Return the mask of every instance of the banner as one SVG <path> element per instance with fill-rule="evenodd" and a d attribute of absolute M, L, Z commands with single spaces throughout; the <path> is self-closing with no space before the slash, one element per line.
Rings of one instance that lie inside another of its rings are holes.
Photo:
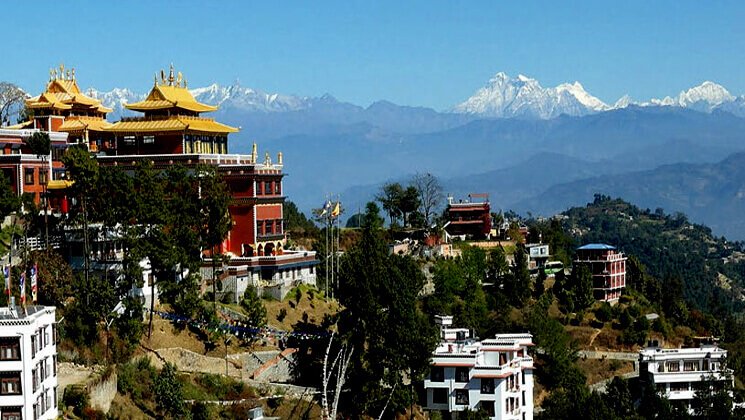
<path fill-rule="evenodd" d="M 37 302 L 37 286 L 38 268 L 37 263 L 34 263 L 34 264 L 31 269 L 30 273 L 31 287 L 32 301 L 35 305 Z"/>
<path fill-rule="evenodd" d="M 25 305 L 26 294 L 25 289 L 25 278 L 26 274 L 27 273 L 23 272 L 20 275 L 19 285 L 20 287 L 20 300 L 22 305 Z"/>
<path fill-rule="evenodd" d="M 10 296 L 11 287 L 10 284 L 10 267 L 11 266 L 7 265 L 4 267 L 5 285 L 5 292 L 7 296 Z"/>

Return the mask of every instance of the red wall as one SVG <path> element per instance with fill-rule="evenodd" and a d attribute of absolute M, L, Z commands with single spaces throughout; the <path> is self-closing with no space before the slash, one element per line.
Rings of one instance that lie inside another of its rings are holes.
<path fill-rule="evenodd" d="M 255 243 L 253 212 L 251 208 L 247 206 L 230 206 L 229 210 L 233 223 L 230 235 L 229 251 L 237 255 L 241 255 L 241 244 L 251 244 Z"/>

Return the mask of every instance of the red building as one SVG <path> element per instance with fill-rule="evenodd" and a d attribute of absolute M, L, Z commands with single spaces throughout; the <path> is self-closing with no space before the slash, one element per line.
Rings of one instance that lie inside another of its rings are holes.
<path fill-rule="evenodd" d="M 593 291 L 594 297 L 598 300 L 611 302 L 619 299 L 626 284 L 626 262 L 627 258 L 614 247 L 606 244 L 587 244 L 577 249 L 576 257 L 574 261 L 574 270 L 583 265 L 587 267 L 592 274 L 593 284 Z"/>
<path fill-rule="evenodd" d="M 468 200 L 455 202 L 452 197 L 448 197 L 448 204 L 445 214 L 446 221 L 445 230 L 449 236 L 464 236 L 468 238 L 479 239 L 489 237 L 491 230 L 491 220 L 490 207 L 487 194 L 470 194 Z"/>
<path fill-rule="evenodd" d="M 0 141 L 7 130 L 14 138 L 5 142 L 7 155 L 0 156 L 0 166 L 8 177 L 19 180 L 14 187 L 19 193 L 40 191 L 47 186 L 56 191 L 54 204 L 58 208 L 64 208 L 64 170 L 59 159 L 64 148 L 73 143 L 85 144 L 102 165 L 117 165 L 129 170 L 142 160 L 152 161 L 155 167 L 163 169 L 179 164 L 190 168 L 200 164 L 214 165 L 228 186 L 233 200 L 229 208 L 233 226 L 222 246 L 222 253 L 232 256 L 229 271 L 246 274 L 254 285 L 263 288 L 279 287 L 278 297 L 297 282 L 315 283 L 315 252 L 287 252 L 282 209 L 284 201 L 282 152 L 273 161 L 268 152 L 261 158 L 254 143 L 251 155 L 229 154 L 228 135 L 239 130 L 202 115 L 218 108 L 195 101 L 181 73 L 175 75 L 172 65 L 168 76 L 162 71 L 144 100 L 124 105 L 130 110 L 143 113 L 139 116 L 126 118 L 112 124 L 106 121 L 106 114 L 111 110 L 79 92 L 74 73 L 54 70 L 44 93 L 27 101 L 27 107 L 34 110 L 34 119 L 0 132 Z M 42 159 L 24 153 L 23 137 L 32 134 L 33 129 L 49 132 L 54 145 L 48 171 L 41 171 Z M 51 178 L 38 175 L 58 168 Z M 205 251 L 205 265 L 209 266 L 209 252 Z"/>

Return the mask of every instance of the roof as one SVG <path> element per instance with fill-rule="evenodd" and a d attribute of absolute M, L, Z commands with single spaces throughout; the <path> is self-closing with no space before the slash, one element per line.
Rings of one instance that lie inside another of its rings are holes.
<path fill-rule="evenodd" d="M 66 110 L 71 109 L 75 105 L 102 113 L 107 113 L 113 110 L 103 106 L 99 100 L 85 95 L 81 92 L 73 75 L 65 77 L 54 76 L 47 85 L 45 91 L 38 96 L 31 98 L 26 101 L 26 105 L 30 108 L 35 109 L 50 109 Z"/>
<path fill-rule="evenodd" d="M 174 117 L 159 119 L 137 119 L 120 121 L 105 129 L 105 131 L 120 133 L 151 133 L 169 131 L 191 131 L 213 133 L 221 133 L 225 134 L 229 133 L 238 132 L 237 128 L 231 127 L 217 122 L 212 119 L 180 116 L 172 116 Z"/>
<path fill-rule="evenodd" d="M 60 190 L 65 189 L 73 185 L 74 182 L 69 180 L 50 180 L 47 185 L 47 189 L 50 190 Z"/>
<path fill-rule="evenodd" d="M 78 132 L 86 130 L 95 131 L 104 131 L 113 125 L 102 118 L 91 117 L 73 116 L 65 119 L 65 120 L 58 130 L 65 132 Z"/>
<path fill-rule="evenodd" d="M 617 248 L 611 245 L 595 243 L 590 243 L 592 244 L 586 244 L 576 249 L 579 250 L 614 250 Z"/>
<path fill-rule="evenodd" d="M 204 104 L 196 101 L 190 91 L 185 87 L 174 85 L 162 85 L 157 83 L 143 101 L 124 105 L 127 109 L 138 111 L 147 111 L 174 108 L 179 108 L 194 112 L 209 112 L 217 110 L 217 107 Z"/>

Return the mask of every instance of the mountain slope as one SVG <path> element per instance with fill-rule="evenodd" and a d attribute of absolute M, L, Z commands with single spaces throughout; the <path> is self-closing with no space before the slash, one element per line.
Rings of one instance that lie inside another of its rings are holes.
<path fill-rule="evenodd" d="M 590 200 L 596 193 L 623 197 L 643 207 L 654 209 L 660 207 L 669 212 L 681 212 L 687 214 L 694 221 L 707 224 L 716 233 L 735 240 L 745 240 L 745 166 L 745 153 L 736 153 L 717 163 L 709 164 L 675 164 L 662 166 L 652 170 L 642 171 L 591 178 L 553 186 L 537 196 L 517 203 L 514 207 L 520 211 L 531 211 L 538 214 L 551 215 L 563 208 Z"/>

